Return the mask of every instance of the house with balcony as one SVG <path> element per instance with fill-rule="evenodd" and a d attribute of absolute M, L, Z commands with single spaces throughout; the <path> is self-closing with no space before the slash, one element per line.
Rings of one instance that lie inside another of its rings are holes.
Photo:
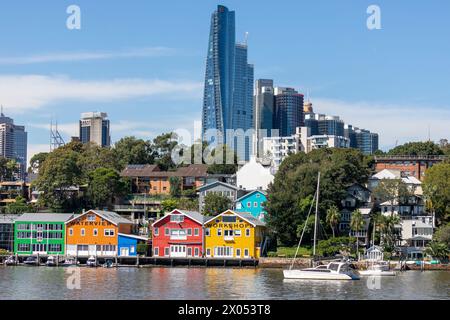
<path fill-rule="evenodd" d="M 152 251 L 154 257 L 182 258 L 191 257 L 202 257 L 204 253 L 203 249 L 204 241 L 203 224 L 206 218 L 198 212 L 180 210 L 176 209 L 153 223 L 152 226 Z"/>

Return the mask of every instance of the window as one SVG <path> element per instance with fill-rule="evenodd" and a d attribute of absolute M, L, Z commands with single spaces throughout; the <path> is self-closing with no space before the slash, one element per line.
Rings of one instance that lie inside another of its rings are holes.
<path fill-rule="evenodd" d="M 247 249 L 244 249 L 244 257 L 249 257 L 249 249 L 245 248 Z"/>
<path fill-rule="evenodd" d="M 237 236 L 241 236 L 241 230 L 234 230 L 234 235 Z"/>
<path fill-rule="evenodd" d="M 88 251 L 88 245 L 78 245 L 77 247 L 77 251 Z"/>
<path fill-rule="evenodd" d="M 210 230 L 211 229 L 207 228 L 205 230 L 205 236 L 210 236 Z"/>
<path fill-rule="evenodd" d="M 69 230 L 69 236 L 73 236 L 73 230 L 71 227 Z"/>
<path fill-rule="evenodd" d="M 199 234 L 199 228 L 195 228 L 194 231 L 194 236 L 198 236 Z"/>
<path fill-rule="evenodd" d="M 164 250 L 164 252 L 165 256 L 169 256 L 170 250 L 169 252 L 169 247 L 166 247 Z"/>
<path fill-rule="evenodd" d="M 239 249 L 236 249 L 236 257 L 240 257 L 241 255 L 241 249 L 237 248 Z"/>
<path fill-rule="evenodd" d="M 246 229 L 246 236 L 249 237 L 250 237 L 250 229 Z"/>
<path fill-rule="evenodd" d="M 157 236 L 159 235 L 159 228 L 155 227 L 154 230 L 154 235 Z"/>
<path fill-rule="evenodd" d="M 187 251 L 187 255 L 190 256 L 192 256 L 192 248 L 189 247 Z"/>
<path fill-rule="evenodd" d="M 188 228 L 187 230 L 187 234 L 188 236 L 192 236 L 192 228 Z"/>
<path fill-rule="evenodd" d="M 227 230 L 229 229 L 225 230 L 224 231 L 224 236 L 227 237 L 229 236 L 230 237 L 234 236 L 233 235 L 233 230 Z"/>
<path fill-rule="evenodd" d="M 96 220 L 96 216 L 93 214 L 89 214 L 87 217 L 87 221 L 91 222 L 95 222 Z"/>
<path fill-rule="evenodd" d="M 247 207 L 250 208 L 251 206 L 251 202 L 247 202 Z"/>
<path fill-rule="evenodd" d="M 80 230 L 81 236 L 85 236 L 85 229 L 83 228 Z"/>
<path fill-rule="evenodd" d="M 184 216 L 180 214 L 172 214 L 170 218 L 170 220 L 171 222 L 180 223 L 184 221 Z"/>
<path fill-rule="evenodd" d="M 30 244 L 19 244 L 18 247 L 18 251 L 22 252 L 26 252 L 30 251 Z"/>
<path fill-rule="evenodd" d="M 209 248 L 206 249 L 206 254 L 207 256 L 211 256 L 211 249 Z"/>
<path fill-rule="evenodd" d="M 194 254 L 195 256 L 199 256 L 199 248 L 196 247 L 194 250 Z"/>
<path fill-rule="evenodd" d="M 260 194 L 258 192 L 256 195 L 257 198 L 260 198 Z"/>
<path fill-rule="evenodd" d="M 103 245 L 103 251 L 112 252 L 114 252 L 116 250 L 116 246 L 114 245 Z"/>
<path fill-rule="evenodd" d="M 160 248 L 156 247 L 154 249 L 154 254 L 155 256 L 159 256 L 159 249 Z"/>
<path fill-rule="evenodd" d="M 258 206 L 258 202 L 254 202 L 254 207 L 257 208 Z"/>
<path fill-rule="evenodd" d="M 222 219 L 223 223 L 235 223 L 236 221 L 236 216 L 225 215 L 221 217 L 223 218 Z"/>
<path fill-rule="evenodd" d="M 131 246 L 130 247 L 130 253 L 133 253 L 134 255 L 135 251 L 135 246 L 133 245 Z"/>
<path fill-rule="evenodd" d="M 217 229 L 217 236 L 221 236 L 222 234 L 222 229 Z"/>
<path fill-rule="evenodd" d="M 170 234 L 170 229 L 169 228 L 165 228 L 165 236 L 169 236 Z"/>
<path fill-rule="evenodd" d="M 98 236 L 98 229 L 93 229 L 93 236 Z"/>
<path fill-rule="evenodd" d="M 104 232 L 104 236 L 111 237 L 113 237 L 115 234 L 115 230 L 113 229 L 105 229 Z"/>

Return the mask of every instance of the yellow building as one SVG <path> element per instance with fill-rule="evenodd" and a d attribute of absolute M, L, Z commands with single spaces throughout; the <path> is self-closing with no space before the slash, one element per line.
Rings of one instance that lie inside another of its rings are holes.
<path fill-rule="evenodd" d="M 247 213 L 237 213 L 231 210 L 229 210 L 204 222 L 205 234 L 205 251 L 206 257 L 215 258 L 258 259 L 260 256 L 260 252 L 264 239 L 266 227 L 264 223 Z"/>

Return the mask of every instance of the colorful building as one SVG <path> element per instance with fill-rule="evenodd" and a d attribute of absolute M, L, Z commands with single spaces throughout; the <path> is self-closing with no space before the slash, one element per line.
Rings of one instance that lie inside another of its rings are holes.
<path fill-rule="evenodd" d="M 15 220 L 14 227 L 14 253 L 21 255 L 63 255 L 65 252 L 65 222 L 74 217 L 74 214 L 48 213 L 25 213 Z"/>
<path fill-rule="evenodd" d="M 188 211 L 182 211 L 176 209 L 152 224 L 153 231 L 152 246 L 153 256 L 158 257 L 202 257 L 204 240 L 203 235 L 203 224 L 205 217 L 198 212 Z"/>
<path fill-rule="evenodd" d="M 76 215 L 66 222 L 66 249 L 67 255 L 78 256 L 115 256 L 119 255 L 118 246 L 119 233 L 124 234 L 131 234 L 133 223 L 114 212 L 94 210 L 90 210 L 78 215 Z"/>
<path fill-rule="evenodd" d="M 125 234 L 119 233 L 118 236 L 118 255 L 122 257 L 136 257 L 138 254 L 138 245 L 141 244 L 148 244 L 149 242 L 149 238 L 141 236 L 129 234 Z"/>
<path fill-rule="evenodd" d="M 257 259 L 260 257 L 265 237 L 265 224 L 248 213 L 235 212 L 231 210 L 229 210 L 204 222 L 205 242 L 205 251 L 206 257 L 215 258 Z"/>
<path fill-rule="evenodd" d="M 255 190 L 247 194 L 236 200 L 235 208 L 236 208 L 235 212 L 245 212 L 249 213 L 254 217 L 262 221 L 264 221 L 265 216 L 267 212 L 266 212 L 264 208 L 264 204 L 267 200 L 266 192 L 259 190 Z"/>

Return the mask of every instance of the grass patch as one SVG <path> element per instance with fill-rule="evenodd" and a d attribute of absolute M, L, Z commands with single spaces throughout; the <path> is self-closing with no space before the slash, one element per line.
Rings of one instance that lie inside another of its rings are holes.
<path fill-rule="evenodd" d="M 278 247 L 276 252 L 272 251 L 273 252 L 268 252 L 268 256 L 271 257 L 278 257 L 293 258 L 297 249 L 297 247 Z M 312 255 L 311 248 L 307 247 L 300 247 L 298 252 L 297 257 L 309 257 Z"/>

